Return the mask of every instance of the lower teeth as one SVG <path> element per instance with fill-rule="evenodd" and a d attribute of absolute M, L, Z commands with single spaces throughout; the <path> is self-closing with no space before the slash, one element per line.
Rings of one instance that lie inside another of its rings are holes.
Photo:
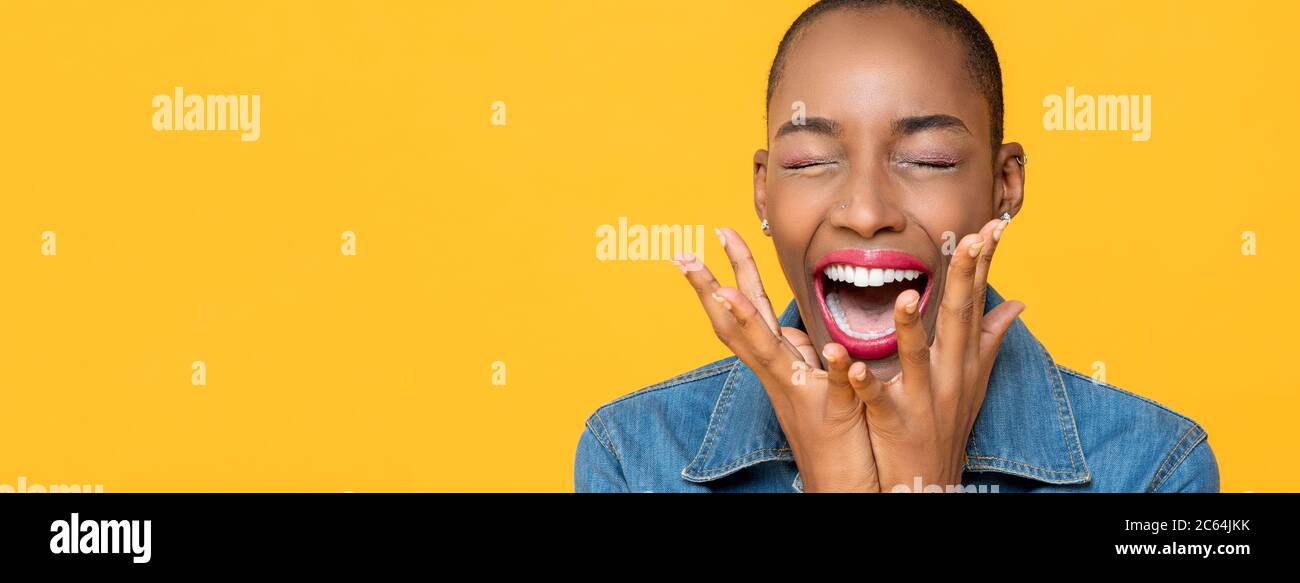
<path fill-rule="evenodd" d="M 866 340 L 873 340 L 887 336 L 895 332 L 895 327 L 892 326 L 885 330 L 874 332 L 858 332 L 851 329 L 847 321 L 847 317 L 843 310 L 837 292 L 829 292 L 826 296 L 827 305 L 836 323 L 840 330 L 852 338 Z"/>

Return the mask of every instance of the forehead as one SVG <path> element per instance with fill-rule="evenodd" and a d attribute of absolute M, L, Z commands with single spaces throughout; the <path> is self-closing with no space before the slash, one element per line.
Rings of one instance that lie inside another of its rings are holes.
<path fill-rule="evenodd" d="M 952 30 L 899 7 L 882 7 L 865 10 L 837 10 L 819 16 L 806 27 L 787 50 L 779 83 L 771 99 L 769 115 L 769 139 L 789 116 L 795 101 L 804 102 L 809 116 L 831 117 L 847 126 L 923 114 L 946 113 L 961 118 L 976 137 L 989 138 L 988 106 L 967 70 L 965 50 Z"/>

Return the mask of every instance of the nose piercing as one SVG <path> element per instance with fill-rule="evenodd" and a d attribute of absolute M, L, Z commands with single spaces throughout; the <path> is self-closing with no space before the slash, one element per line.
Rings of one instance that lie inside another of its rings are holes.
<path fill-rule="evenodd" d="M 839 208 L 843 209 L 847 209 L 848 207 L 848 203 L 846 202 L 842 203 L 841 203 Z"/>

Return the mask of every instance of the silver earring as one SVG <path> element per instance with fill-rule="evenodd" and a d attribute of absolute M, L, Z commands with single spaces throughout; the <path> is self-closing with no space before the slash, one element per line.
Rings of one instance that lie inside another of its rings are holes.
<path fill-rule="evenodd" d="M 769 223 L 767 219 L 763 219 L 761 222 L 760 226 L 761 228 L 764 232 L 765 233 L 769 232 L 770 226 L 769 228 Z"/>
<path fill-rule="evenodd" d="M 1000 218 L 1004 221 L 1005 221 L 1009 223 L 1011 220 L 1011 216 L 1008 212 L 1004 212 Z"/>
<path fill-rule="evenodd" d="M 1019 165 L 1023 167 L 1027 164 L 1027 156 L 1014 156 L 1015 160 L 1017 161 Z"/>

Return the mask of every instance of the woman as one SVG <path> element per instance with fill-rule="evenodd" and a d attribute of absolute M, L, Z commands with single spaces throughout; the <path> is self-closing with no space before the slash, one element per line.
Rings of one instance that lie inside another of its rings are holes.
<path fill-rule="evenodd" d="M 770 304 L 745 241 L 731 228 L 717 231 L 733 266 L 738 287 L 722 287 L 699 259 L 687 253 L 675 261 L 703 305 L 716 333 L 735 355 L 616 399 L 591 414 L 578 445 L 575 474 L 576 491 L 784 491 L 788 492 L 1025 491 L 1218 491 L 1218 468 L 1204 431 L 1197 423 L 1155 403 L 1057 365 L 1019 319 L 1023 303 L 1003 300 L 986 282 L 992 258 L 1024 200 L 1025 152 L 1019 143 L 1002 143 L 1002 85 L 997 53 L 983 28 L 967 10 L 952 0 L 825 0 L 809 8 L 789 27 L 772 64 L 768 88 L 768 147 L 754 156 L 754 203 L 764 233 L 771 237 L 794 299 L 779 318 Z"/>

